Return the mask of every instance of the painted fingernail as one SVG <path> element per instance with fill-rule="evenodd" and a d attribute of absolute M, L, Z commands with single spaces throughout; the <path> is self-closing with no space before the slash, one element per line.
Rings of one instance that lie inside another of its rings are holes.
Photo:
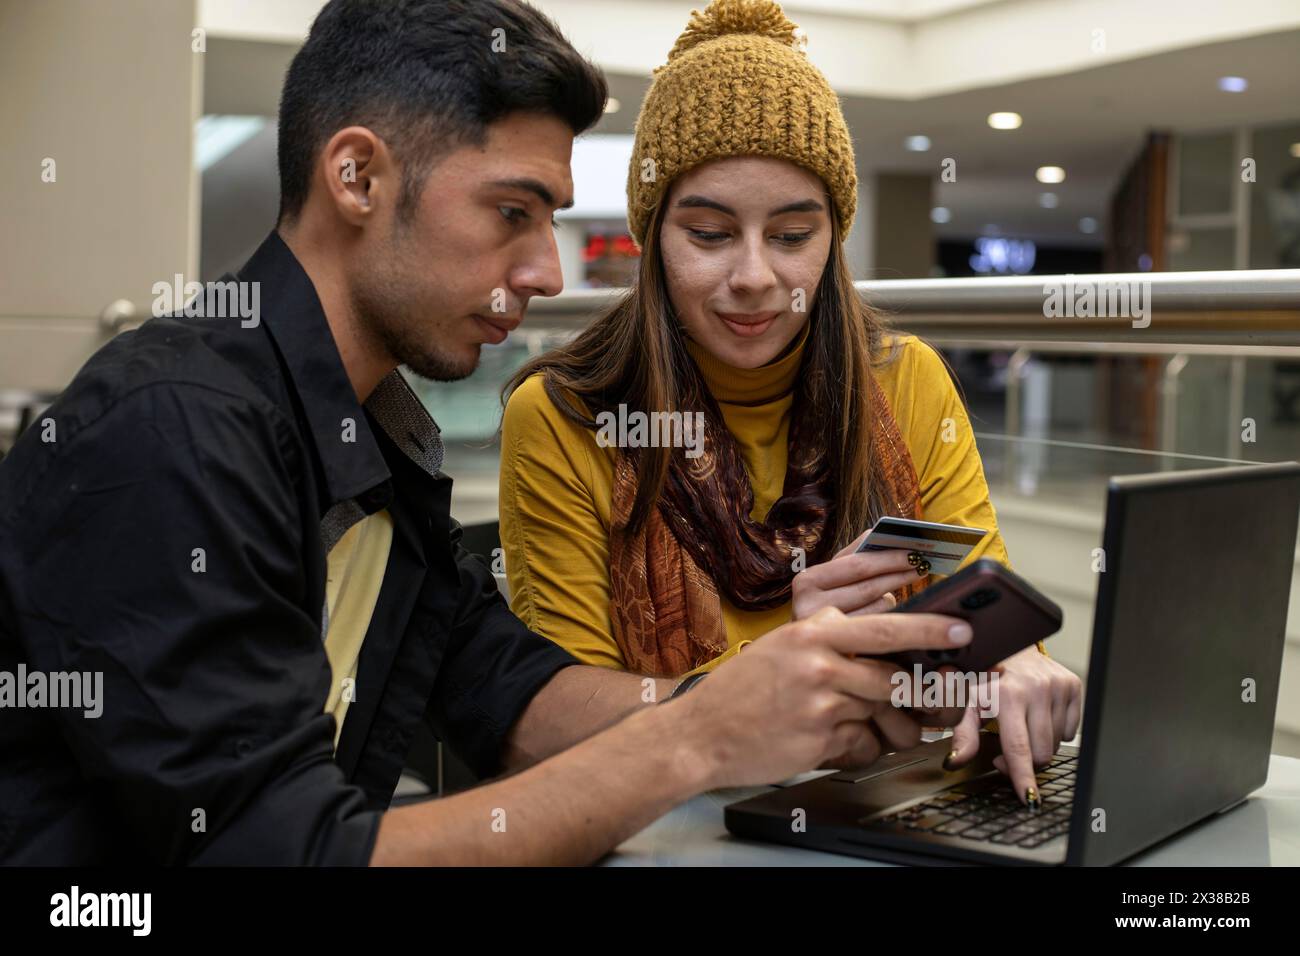
<path fill-rule="evenodd" d="M 946 771 L 952 771 L 954 768 L 952 764 L 958 754 L 957 750 L 953 750 L 945 757 L 942 763 L 943 769 Z"/>
<path fill-rule="evenodd" d="M 1031 785 L 1026 790 L 1026 800 L 1028 808 L 1033 811 L 1040 811 L 1041 805 L 1036 787 Z"/>
<path fill-rule="evenodd" d="M 965 623 L 952 624 L 948 630 L 948 636 L 952 644 L 963 645 L 971 641 L 973 633 L 969 624 Z"/>

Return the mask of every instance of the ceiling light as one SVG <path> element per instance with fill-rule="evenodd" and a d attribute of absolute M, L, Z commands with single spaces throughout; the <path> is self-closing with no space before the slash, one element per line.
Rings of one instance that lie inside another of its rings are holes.
<path fill-rule="evenodd" d="M 1022 118 L 1020 114 L 1013 112 L 996 112 L 989 114 L 987 119 L 988 125 L 994 129 L 1005 130 L 1017 129 L 1022 125 Z"/>

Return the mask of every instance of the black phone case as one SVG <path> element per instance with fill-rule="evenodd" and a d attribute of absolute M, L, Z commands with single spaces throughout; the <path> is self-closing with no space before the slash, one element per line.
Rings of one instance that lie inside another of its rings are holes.
<path fill-rule="evenodd" d="M 964 647 L 939 650 L 917 650 L 891 655 L 889 659 L 910 669 L 917 663 L 927 672 L 948 665 L 962 671 L 985 671 L 1019 651 L 1058 632 L 1064 619 L 1061 608 L 1022 578 L 993 559 L 982 558 L 886 613 L 935 613 L 964 619 L 970 623 L 974 633 L 973 640 Z"/>

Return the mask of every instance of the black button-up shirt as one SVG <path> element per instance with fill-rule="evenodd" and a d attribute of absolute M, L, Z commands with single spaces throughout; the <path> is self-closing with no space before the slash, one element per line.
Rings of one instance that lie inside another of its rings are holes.
<path fill-rule="evenodd" d="M 461 548 L 436 426 L 396 371 L 362 405 L 356 400 L 310 278 L 274 232 L 236 278 L 260 284 L 260 318 L 156 318 L 102 348 L 0 464 L 0 673 L 102 674 L 102 714 L 88 717 L 85 707 L 0 707 L 0 863 L 234 862 L 366 863 L 418 721 L 423 720 L 482 776 L 498 772 L 507 733 L 535 692 L 573 658 L 511 615 L 487 567 Z M 395 531 L 384 579 L 358 662 L 354 693 L 335 754 L 333 717 L 323 712 L 331 675 L 323 644 L 326 554 L 352 523 L 385 507 Z"/>

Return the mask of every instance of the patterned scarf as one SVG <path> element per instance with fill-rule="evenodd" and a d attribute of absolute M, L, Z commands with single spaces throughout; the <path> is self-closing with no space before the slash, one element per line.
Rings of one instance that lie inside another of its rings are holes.
<path fill-rule="evenodd" d="M 835 494 L 829 483 L 824 424 L 806 419 L 796 396 L 788 443 L 790 451 L 782 495 L 761 523 L 749 517 L 755 497 L 738 446 L 727 427 L 705 427 L 702 453 L 693 461 L 675 453 L 661 498 L 638 533 L 630 533 L 628 524 L 637 489 L 636 460 L 626 451 L 620 452 L 615 465 L 611 537 L 611 612 L 614 634 L 628 671 L 658 677 L 680 676 L 728 649 L 720 593 L 743 611 L 779 607 L 790 600 L 795 548 L 802 548 L 807 567 L 827 559 L 834 543 L 823 537 Z M 870 454 L 891 516 L 922 518 L 918 477 L 883 390 L 872 377 L 870 393 Z M 722 423 L 722 414 L 706 388 L 706 423 Z M 925 586 L 920 580 L 894 593 L 901 602 Z"/>

